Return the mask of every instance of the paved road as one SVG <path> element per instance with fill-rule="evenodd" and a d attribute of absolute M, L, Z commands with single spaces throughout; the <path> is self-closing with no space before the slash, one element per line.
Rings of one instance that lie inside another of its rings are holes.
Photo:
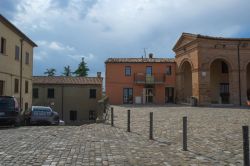
<path fill-rule="evenodd" d="M 0 165 L 98 165 L 120 165 L 118 166 L 136 165 L 140 166 L 147 165 L 163 165 L 167 166 L 172 165 L 198 165 L 243 165 L 242 136 L 242 125 L 250 125 L 250 110 L 244 109 L 203 108 L 181 107 L 124 107 L 114 106 L 115 118 L 115 126 L 112 127 L 108 124 L 91 124 L 79 126 L 31 126 L 16 128 L 0 128 Z M 182 116 L 188 116 L 188 152 L 182 151 Z M 149 112 L 154 112 L 154 140 L 149 140 Z M 127 109 L 131 109 L 131 133 L 126 132 L 127 114 Z"/>

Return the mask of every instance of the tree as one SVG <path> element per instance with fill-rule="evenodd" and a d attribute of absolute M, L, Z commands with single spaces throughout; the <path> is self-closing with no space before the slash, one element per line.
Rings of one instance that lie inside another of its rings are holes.
<path fill-rule="evenodd" d="M 71 70 L 69 65 L 67 66 L 65 66 L 64 69 L 63 75 L 66 76 L 71 76 L 72 74 Z"/>
<path fill-rule="evenodd" d="M 88 76 L 88 73 L 89 69 L 86 62 L 85 63 L 84 58 L 82 58 L 82 60 L 79 65 L 75 72 L 73 73 L 77 76 Z"/>
<path fill-rule="evenodd" d="M 56 70 L 57 69 L 51 68 L 45 70 L 47 71 L 43 73 L 46 75 L 49 76 L 55 76 Z"/>

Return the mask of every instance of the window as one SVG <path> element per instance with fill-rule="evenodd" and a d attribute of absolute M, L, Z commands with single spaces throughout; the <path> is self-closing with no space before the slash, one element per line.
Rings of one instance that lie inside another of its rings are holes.
<path fill-rule="evenodd" d="M 222 73 L 228 73 L 228 67 L 226 63 L 222 61 L 221 64 L 222 69 L 221 67 L 222 70 Z"/>
<path fill-rule="evenodd" d="M 96 89 L 90 89 L 90 94 L 89 98 L 96 98 Z"/>
<path fill-rule="evenodd" d="M 25 59 L 25 64 L 27 64 L 28 66 L 29 62 L 29 54 L 30 53 L 26 52 Z"/>
<path fill-rule="evenodd" d="M 38 88 L 33 88 L 33 98 L 38 98 L 39 97 L 38 92 Z"/>
<path fill-rule="evenodd" d="M 129 66 L 125 66 L 125 76 L 131 76 L 131 67 Z"/>
<path fill-rule="evenodd" d="M 29 89 L 28 85 L 28 81 L 25 81 L 25 93 L 28 93 L 28 89 Z"/>
<path fill-rule="evenodd" d="M 1 52 L 2 54 L 6 54 L 6 39 L 2 37 L 1 38 Z"/>
<path fill-rule="evenodd" d="M 72 121 L 76 121 L 77 119 L 77 111 L 71 110 L 70 113 L 70 120 Z"/>
<path fill-rule="evenodd" d="M 133 104 L 133 89 L 131 88 L 124 88 L 123 91 L 123 103 L 126 104 Z"/>
<path fill-rule="evenodd" d="M 54 88 L 48 88 L 48 92 L 47 97 L 50 98 L 54 98 Z"/>
<path fill-rule="evenodd" d="M 3 96 L 4 90 L 4 81 L 0 80 L 0 96 Z"/>
<path fill-rule="evenodd" d="M 172 73 L 172 71 L 171 66 L 167 66 L 166 71 L 166 75 L 171 75 Z"/>
<path fill-rule="evenodd" d="M 89 120 L 96 120 L 96 115 L 94 110 L 90 110 L 89 113 Z"/>
<path fill-rule="evenodd" d="M 20 51 L 18 46 L 15 46 L 15 60 L 19 61 L 19 57 Z"/>
<path fill-rule="evenodd" d="M 15 79 L 14 84 L 14 93 L 18 93 L 19 89 L 19 80 L 17 79 Z"/>
<path fill-rule="evenodd" d="M 152 66 L 147 66 L 146 69 L 146 75 L 150 75 L 151 77 L 152 73 Z"/>
<path fill-rule="evenodd" d="M 25 111 L 28 110 L 28 103 L 26 101 L 25 106 Z"/>

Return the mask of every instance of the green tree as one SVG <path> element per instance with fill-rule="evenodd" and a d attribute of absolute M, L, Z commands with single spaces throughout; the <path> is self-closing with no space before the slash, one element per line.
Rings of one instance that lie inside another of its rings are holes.
<path fill-rule="evenodd" d="M 86 62 L 85 63 L 84 58 L 82 58 L 82 60 L 79 65 L 75 72 L 73 73 L 77 76 L 88 76 L 88 73 L 89 69 Z"/>
<path fill-rule="evenodd" d="M 57 69 L 51 68 L 47 69 L 46 70 L 44 73 L 45 75 L 50 76 L 55 76 L 56 70 Z"/>
<path fill-rule="evenodd" d="M 69 66 L 65 66 L 64 69 L 63 76 L 72 76 L 72 74 L 70 66 L 68 65 Z"/>

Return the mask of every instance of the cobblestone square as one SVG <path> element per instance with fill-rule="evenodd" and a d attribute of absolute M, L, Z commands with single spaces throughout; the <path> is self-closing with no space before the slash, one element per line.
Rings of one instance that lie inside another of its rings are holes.
<path fill-rule="evenodd" d="M 28 126 L 16 128 L 0 128 L 0 165 L 86 165 L 108 165 L 112 166 L 117 165 L 121 166 L 134 165 L 142 166 L 145 165 L 164 165 L 162 166 L 177 165 L 232 165 L 243 165 L 242 128 L 243 125 L 250 125 L 250 109 L 224 108 L 188 107 L 174 106 L 114 106 L 114 127 L 111 127 L 110 122 L 105 123 L 87 124 L 80 126 Z M 182 151 L 182 116 L 188 116 L 188 151 Z M 154 139 L 149 141 L 149 113 L 154 112 Z M 131 132 L 127 132 L 127 110 L 131 109 Z"/>

